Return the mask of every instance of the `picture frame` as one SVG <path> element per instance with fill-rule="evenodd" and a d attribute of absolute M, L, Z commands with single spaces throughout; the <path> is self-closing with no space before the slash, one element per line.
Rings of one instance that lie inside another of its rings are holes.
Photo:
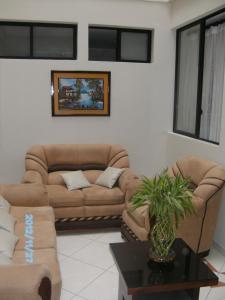
<path fill-rule="evenodd" d="M 51 73 L 52 104 L 52 116 L 110 116 L 110 90 L 111 72 L 105 71 L 57 71 L 53 70 Z"/>

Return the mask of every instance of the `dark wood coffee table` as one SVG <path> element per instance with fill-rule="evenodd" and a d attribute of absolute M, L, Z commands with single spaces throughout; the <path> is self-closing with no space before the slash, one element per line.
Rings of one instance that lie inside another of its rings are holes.
<path fill-rule="evenodd" d="M 172 264 L 164 265 L 149 262 L 148 256 L 149 248 L 149 242 L 133 241 L 135 242 L 118 243 L 110 244 L 111 251 L 115 260 L 119 273 L 119 287 L 118 300 L 186 300 L 190 299 L 195 300 L 199 299 L 199 291 L 200 287 L 217 285 L 218 281 L 218 277 L 202 262 L 201 258 L 197 255 L 180 239 L 176 239 L 173 246 L 176 253 L 176 257 Z"/>

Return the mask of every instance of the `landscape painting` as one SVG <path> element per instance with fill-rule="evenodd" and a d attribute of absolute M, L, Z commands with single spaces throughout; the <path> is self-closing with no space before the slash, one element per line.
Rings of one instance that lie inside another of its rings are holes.
<path fill-rule="evenodd" d="M 52 71 L 52 89 L 53 93 L 52 98 L 52 116 L 69 116 L 73 115 L 86 116 L 108 116 L 110 112 L 110 72 L 87 72 L 82 71 L 74 72 L 56 71 Z"/>

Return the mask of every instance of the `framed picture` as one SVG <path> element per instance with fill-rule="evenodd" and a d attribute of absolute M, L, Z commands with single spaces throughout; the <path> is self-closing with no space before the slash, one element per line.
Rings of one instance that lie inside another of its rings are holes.
<path fill-rule="evenodd" d="M 52 116 L 110 116 L 110 78 L 111 72 L 79 71 L 51 71 L 52 85 Z"/>

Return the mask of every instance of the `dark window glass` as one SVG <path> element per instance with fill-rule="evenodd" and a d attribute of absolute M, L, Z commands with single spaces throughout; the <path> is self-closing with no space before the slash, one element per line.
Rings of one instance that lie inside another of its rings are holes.
<path fill-rule="evenodd" d="M 73 58 L 73 29 L 69 28 L 51 27 L 38 26 L 33 28 L 33 53 L 34 57 L 40 57 L 47 58 L 45 57 L 68 58 Z"/>
<path fill-rule="evenodd" d="M 148 57 L 148 35 L 147 33 L 129 32 L 122 32 L 121 35 L 121 60 L 146 61 L 147 61 Z"/>
<path fill-rule="evenodd" d="M 89 26 L 89 60 L 98 61 L 116 61 L 139 62 L 150 62 L 151 53 L 151 31 L 133 29 L 113 28 L 93 27 Z"/>
<path fill-rule="evenodd" d="M 77 44 L 76 39 L 77 29 L 77 25 L 37 23 L 14 22 L 0 22 L 0 58 L 26 58 L 31 59 L 35 58 L 64 59 L 76 59 L 76 52 Z"/>
<path fill-rule="evenodd" d="M 30 55 L 30 28 L 26 26 L 18 26 L 4 25 L 0 25 L 0 56 L 3 57 L 25 57 Z"/>
<path fill-rule="evenodd" d="M 117 31 L 112 29 L 90 28 L 89 31 L 89 60 L 104 61 L 116 61 L 117 37 Z"/>

